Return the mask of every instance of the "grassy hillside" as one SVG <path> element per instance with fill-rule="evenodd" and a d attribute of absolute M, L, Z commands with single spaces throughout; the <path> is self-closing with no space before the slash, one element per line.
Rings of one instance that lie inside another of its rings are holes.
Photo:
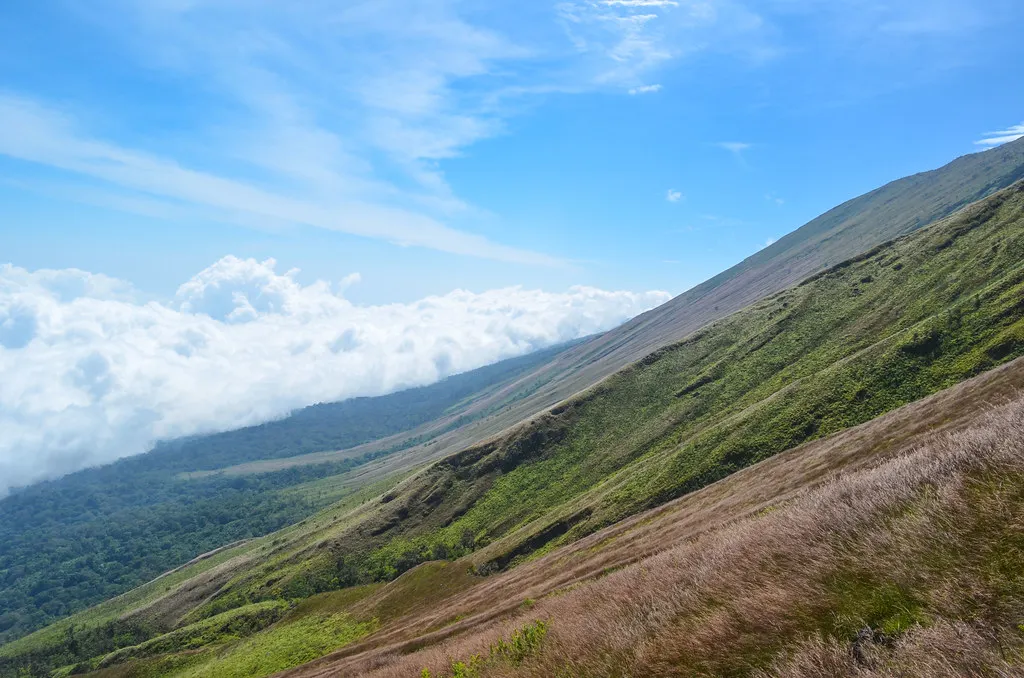
<path fill-rule="evenodd" d="M 377 398 L 362 398 L 304 408 L 281 420 L 239 430 L 164 443 L 151 452 L 26 488 L 0 500 L 0 643 L 20 636 L 56 619 L 126 591 L 191 558 L 232 541 L 263 535 L 302 519 L 360 485 L 354 474 L 390 453 L 424 440 L 400 434 L 424 422 L 446 417 L 457 423 L 472 417 L 463 413 L 465 406 L 563 350 L 564 346 L 509 360 L 449 378 L 438 383 Z M 391 444 L 371 451 L 348 453 L 343 449 L 391 435 Z M 240 465 L 255 462 L 260 466 L 245 474 L 233 473 Z M 287 463 L 301 455 L 302 464 Z"/>
<path fill-rule="evenodd" d="M 1024 185 L 1019 184 L 930 229 L 872 251 L 711 326 L 683 342 L 657 352 L 511 434 L 444 459 L 403 484 L 391 500 L 358 528 L 334 537 L 330 547 L 345 554 L 344 569 L 356 581 L 388 578 L 422 561 L 474 551 L 474 561 L 483 573 L 500 569 L 707 484 L 780 451 L 867 420 L 971 376 L 1024 352 Z M 293 571 L 273 570 L 279 580 L 270 591 L 262 587 L 268 575 L 253 573 L 222 591 L 222 599 L 247 599 L 318 581 L 324 561 L 337 570 L 340 561 L 322 550 L 297 553 Z"/>
<path fill-rule="evenodd" d="M 404 641 L 344 650 L 287 674 L 304 678 L 354 674 L 376 678 L 478 676 L 783 676 L 787 677 L 1010 676 L 1024 672 L 1024 572 L 1020 567 L 1024 546 L 1024 400 L 1016 393 L 1012 402 L 991 410 L 974 399 L 991 395 L 983 381 L 943 399 L 922 403 L 892 420 L 876 422 L 830 439 L 831 446 L 810 445 L 780 456 L 571 548 L 467 590 L 439 605 L 439 615 L 465 615 L 459 633 L 431 633 L 425 615 L 406 623 L 419 628 Z M 913 445 L 884 445 L 888 435 L 902 436 L 923 417 L 933 425 L 973 408 L 971 425 L 960 419 L 944 431 L 915 436 Z M 544 629 L 516 655 L 501 651 L 503 643 L 540 623 Z M 505 609 L 500 616 L 488 615 L 480 600 Z M 1013 381 L 1019 389 L 1024 366 L 1017 362 Z"/>
<path fill-rule="evenodd" d="M 636 513 L 694 491 L 779 452 L 863 422 L 1024 354 L 1024 183 L 1018 184 L 928 229 L 864 253 L 653 354 L 594 388 L 505 435 L 447 458 L 408 479 L 375 500 L 354 508 L 335 507 L 252 547 L 246 555 L 200 574 L 118 620 L 133 631 L 121 641 L 96 612 L 16 642 L 0 651 L 1 666 L 52 666 L 92 657 L 91 667 L 104 661 L 100 652 L 77 650 L 67 634 L 111 635 L 105 649 L 134 644 L 275 600 L 291 604 L 317 594 L 389 580 L 423 562 L 463 557 L 478 575 L 498 572 L 530 561 Z M 352 618 L 382 624 L 370 639 L 396 633 L 395 627 L 364 611 Z M 259 633 L 283 633 L 288 618 Z M 223 639 L 202 646 L 209 656 Z M 327 625 L 353 623 L 331 615 Z M 356 614 L 348 606 L 332 614 Z"/>
<path fill-rule="evenodd" d="M 670 343 L 681 340 L 702 327 L 796 283 L 810 275 L 878 245 L 931 224 L 970 204 L 1010 185 L 1024 177 L 1024 139 L 992 149 L 962 157 L 941 168 L 900 179 L 830 210 L 731 268 L 625 324 L 561 354 L 521 378 L 521 397 L 507 413 L 503 411 L 489 431 L 493 434 L 590 386 L 617 370 Z M 455 440 L 452 450 L 478 439 L 464 434 Z"/>
<path fill-rule="evenodd" d="M 465 407 L 468 423 L 443 418 L 416 428 L 410 435 L 429 437 L 429 443 L 410 446 L 400 455 L 392 455 L 373 468 L 372 477 L 377 480 L 410 471 L 493 437 L 599 382 L 619 369 L 726 316 L 841 261 L 898 236 L 915 231 L 973 201 L 1006 187 L 1024 175 L 1024 139 L 981 153 L 965 156 L 942 168 L 896 181 L 833 209 L 732 268 L 614 330 L 574 346 Z M 374 453 L 394 443 L 388 439 L 363 445 L 352 453 Z M 324 461 L 315 455 L 305 458 L 293 458 L 293 463 Z M 239 469 L 268 468 L 264 465 Z"/>

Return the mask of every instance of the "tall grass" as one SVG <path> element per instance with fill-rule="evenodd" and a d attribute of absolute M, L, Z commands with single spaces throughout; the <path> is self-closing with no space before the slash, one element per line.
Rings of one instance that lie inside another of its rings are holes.
<path fill-rule="evenodd" d="M 418 675 L 423 668 L 440 675 L 452 658 L 478 655 L 512 629 L 537 616 L 551 620 L 542 650 L 519 665 L 483 665 L 480 675 L 493 676 L 902 676 L 1021 675 L 1024 643 L 1020 626 L 1024 613 L 1024 398 L 991 411 L 975 427 L 938 437 L 925 446 L 870 468 L 843 474 L 775 509 L 738 520 L 561 595 L 544 598 L 526 614 L 402 657 L 374 658 L 387 664 L 365 674 L 377 678 Z"/>

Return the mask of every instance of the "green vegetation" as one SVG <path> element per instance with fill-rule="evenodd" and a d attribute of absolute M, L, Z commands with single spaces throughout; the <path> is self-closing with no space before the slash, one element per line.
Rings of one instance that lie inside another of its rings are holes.
<path fill-rule="evenodd" d="M 62 670 L 76 674 L 96 668 L 120 676 L 151 676 L 172 675 L 178 678 L 259 678 L 320 657 L 364 637 L 376 628 L 376 621 L 360 622 L 344 612 L 327 616 L 312 614 L 294 620 L 286 619 L 267 629 L 288 607 L 283 603 L 252 606 L 227 613 L 183 628 L 154 640 L 113 653 L 90 665 L 75 665 Z"/>
<path fill-rule="evenodd" d="M 96 489 L 78 485 L 65 494 L 49 488 L 46 496 L 55 500 L 47 503 L 37 492 L 18 494 L 4 503 L 0 534 L 0 637 L 12 638 L 49 619 L 65 616 L 89 603 L 108 598 L 220 545 L 272 532 L 304 518 L 323 504 L 320 497 L 280 492 L 284 488 L 344 472 L 356 465 L 352 461 L 295 468 L 247 477 L 212 477 L 192 481 L 168 478 L 160 472 L 126 476 L 113 483 L 98 482 Z M 120 496 L 125 505 L 136 492 L 146 492 L 148 504 L 118 506 L 119 501 L 105 501 L 105 496 L 123 485 L 132 487 Z"/>
<path fill-rule="evenodd" d="M 0 643 L 7 642 L 49 622 L 126 591 L 167 570 L 226 543 L 266 534 L 298 521 L 344 496 L 352 488 L 337 483 L 347 472 L 402 447 L 421 442 L 411 437 L 393 446 L 345 459 L 245 476 L 202 474 L 190 479 L 183 475 L 243 463 L 345 448 L 408 429 L 458 408 L 551 357 L 556 348 L 457 375 L 427 387 L 416 388 L 377 398 L 362 398 L 304 408 L 279 421 L 229 432 L 164 443 L 149 453 L 26 488 L 0 500 Z"/>
<path fill-rule="evenodd" d="M 486 655 L 473 654 L 465 661 L 457 660 L 452 662 L 450 673 L 439 675 L 435 678 L 478 678 L 482 672 L 499 664 L 517 665 L 540 651 L 544 639 L 548 631 L 548 623 L 541 620 L 537 620 L 514 630 L 508 640 L 501 638 L 491 645 Z M 421 678 L 433 678 L 429 668 L 422 668 Z"/>
<path fill-rule="evenodd" d="M 274 623 L 288 611 L 290 605 L 283 601 L 268 601 L 235 609 L 180 628 L 143 643 L 118 650 L 100 660 L 99 666 L 121 663 L 131 659 L 212 646 L 248 636 Z"/>
<path fill-rule="evenodd" d="M 0 647 L 0 676 L 19 675 L 12 667 L 39 667 L 40 674 L 55 666 L 74 665 L 86 657 L 97 661 L 108 653 L 158 635 L 159 631 L 153 624 L 132 614 L 136 610 L 144 608 L 192 578 L 200 576 L 233 558 L 242 557 L 254 547 L 249 543 L 221 550 L 210 556 L 175 570 L 138 588 L 53 624 L 27 637 L 19 639 Z"/>
<path fill-rule="evenodd" d="M 325 617 L 309 616 L 273 627 L 231 647 L 225 653 L 219 653 L 206 661 L 191 665 L 187 671 L 179 674 L 182 678 L 258 678 L 310 661 L 355 641 L 370 633 L 376 627 L 374 622 L 359 622 L 344 613 Z"/>

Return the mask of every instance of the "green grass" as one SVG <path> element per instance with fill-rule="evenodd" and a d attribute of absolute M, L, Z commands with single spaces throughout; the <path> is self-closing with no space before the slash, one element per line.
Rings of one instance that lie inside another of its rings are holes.
<path fill-rule="evenodd" d="M 486 655 L 479 654 L 473 655 L 466 659 L 453 661 L 449 671 L 434 676 L 428 668 L 423 668 L 420 674 L 421 678 L 478 678 L 489 669 L 501 664 L 518 665 L 540 651 L 549 628 L 548 623 L 542 620 L 536 620 L 512 631 L 509 639 L 499 638 L 490 647 Z"/>
<path fill-rule="evenodd" d="M 472 587 L 480 582 L 480 578 L 472 576 L 463 564 L 436 561 L 423 564 L 407 572 L 386 586 L 376 600 L 373 609 L 374 616 L 384 622 L 398 618 L 414 609 L 428 608 L 451 597 L 465 595 Z"/>
<path fill-rule="evenodd" d="M 131 655 L 131 660 L 98 671 L 95 675 L 110 678 L 258 678 L 276 673 L 284 669 L 321 657 L 360 639 L 373 631 L 377 625 L 376 620 L 360 621 L 345 613 L 311 614 L 295 619 L 287 618 L 268 628 L 240 640 L 226 633 L 214 633 L 212 642 L 197 649 L 188 644 L 168 653 L 147 657 L 148 652 Z M 81 673 L 79 669 L 69 667 L 74 673 Z"/>
<path fill-rule="evenodd" d="M 234 609 L 175 630 L 138 645 L 121 649 L 105 657 L 99 662 L 100 666 L 115 664 L 136 658 L 217 646 L 249 636 L 276 622 L 291 608 L 286 601 L 266 601 Z"/>
<path fill-rule="evenodd" d="M 279 624 L 272 627 L 211 656 L 203 662 L 190 666 L 183 672 L 171 674 L 178 678 L 259 678 L 320 657 L 362 638 L 374 630 L 376 622 L 372 621 L 360 622 L 344 612 L 327 616 L 309 615 L 292 622 Z"/>

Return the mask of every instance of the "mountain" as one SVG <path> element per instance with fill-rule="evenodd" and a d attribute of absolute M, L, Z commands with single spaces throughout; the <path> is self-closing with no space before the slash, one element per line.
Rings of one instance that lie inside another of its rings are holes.
<path fill-rule="evenodd" d="M 656 308 L 612 330 L 568 350 L 520 379 L 530 386 L 530 392 L 516 410 L 539 411 L 591 385 L 620 368 L 758 300 L 790 286 L 812 274 L 880 244 L 922 228 L 1024 178 L 1024 138 L 991 150 L 962 157 L 939 169 L 900 179 L 834 208 L 729 269 Z"/>
<path fill-rule="evenodd" d="M 696 502 L 728 523 L 745 516 L 739 489 L 724 496 L 710 489 L 775 465 L 778 454 L 798 449 L 848 449 L 854 459 L 816 458 L 813 466 L 785 472 L 776 508 L 809 487 L 810 479 L 893 449 L 929 430 L 979 419 L 963 398 L 940 397 L 944 411 L 933 415 L 921 404 L 887 420 L 904 423 L 874 441 L 858 425 L 980 374 L 974 384 L 1004 384 L 996 367 L 1024 353 L 1024 182 L 1018 182 L 932 225 L 860 253 L 659 349 L 550 410 L 411 474 L 369 473 L 379 481 L 289 528 L 209 555 L 144 587 L 0 648 L 0 675 L 77 665 L 77 670 L 102 669 L 103 675 L 268 675 L 350 644 L 359 661 L 393 661 L 397 642 L 408 651 L 469 628 L 459 606 L 470 608 L 476 622 L 507 617 L 552 590 L 517 584 L 513 606 L 493 588 L 522 572 L 549 575 L 557 562 L 563 587 L 624 564 L 614 558 L 589 560 L 613 552 L 644 556 L 644 549 L 618 542 L 616 527 L 653 525 L 676 502 Z M 497 654 L 520 659 L 544 638 L 546 626 L 532 625 L 498 647 Z M 690 541 L 712 527 L 692 507 L 675 520 L 691 524 Z M 906 600 L 888 592 L 886 579 L 880 578 L 881 611 L 897 610 Z M 890 634 L 930 617 L 932 608 L 920 605 L 921 613 L 894 621 Z M 719 561 L 753 576 L 763 570 L 736 557 Z M 877 596 L 872 588 L 849 614 L 856 621 Z M 416 659 L 436 668 L 443 649 Z M 975 403 L 1007 393 L 992 386 Z M 835 610 L 827 600 L 820 619 L 831 619 Z M 855 623 L 848 620 L 833 630 L 842 636 Z M 373 462 L 384 467 L 402 451 Z M 760 653 L 763 669 L 777 657 Z M 794 635 L 816 627 L 795 625 Z M 695 565 L 676 576 L 692 577 Z"/>
<path fill-rule="evenodd" d="M 382 399 L 359 399 L 307 408 L 279 422 L 160 445 L 151 453 L 26 489 L 0 503 L 0 643 L 129 588 L 165 570 L 230 541 L 261 535 L 297 520 L 363 486 L 391 482 L 431 462 L 480 443 L 564 400 L 646 355 L 842 259 L 923 226 L 1024 176 L 1024 139 L 983 153 L 965 156 L 940 169 L 902 179 L 835 208 L 734 267 L 617 329 L 560 350 L 548 351 Z"/>
<path fill-rule="evenodd" d="M 469 425 L 454 426 L 447 420 L 429 422 L 410 433 L 432 437 L 430 446 L 415 445 L 383 461 L 375 478 L 407 471 L 490 438 L 582 391 L 633 362 L 771 294 L 784 289 L 821 270 L 885 242 L 927 226 L 969 204 L 1006 187 L 1024 177 L 1024 138 L 991 150 L 962 157 L 941 168 L 901 179 L 847 202 L 817 218 L 735 266 L 667 302 L 610 331 L 573 346 L 471 405 L 466 412 L 480 415 Z M 358 453 L 369 453 L 395 443 L 391 439 L 360 446 Z"/>
<path fill-rule="evenodd" d="M 516 568 L 485 579 L 466 577 L 459 563 L 426 562 L 386 587 L 325 594 L 251 641 L 260 644 L 302 618 L 348 615 L 351 620 L 374 618 L 391 631 L 367 635 L 336 652 L 283 674 L 295 678 L 431 676 L 720 676 L 848 677 L 1019 675 L 1024 639 L 1018 624 L 1024 605 L 1024 574 L 1019 567 L 1022 536 L 1019 518 L 1024 507 L 1024 360 L 1020 359 L 861 425 L 787 451 L 665 505 L 630 518 Z"/>

